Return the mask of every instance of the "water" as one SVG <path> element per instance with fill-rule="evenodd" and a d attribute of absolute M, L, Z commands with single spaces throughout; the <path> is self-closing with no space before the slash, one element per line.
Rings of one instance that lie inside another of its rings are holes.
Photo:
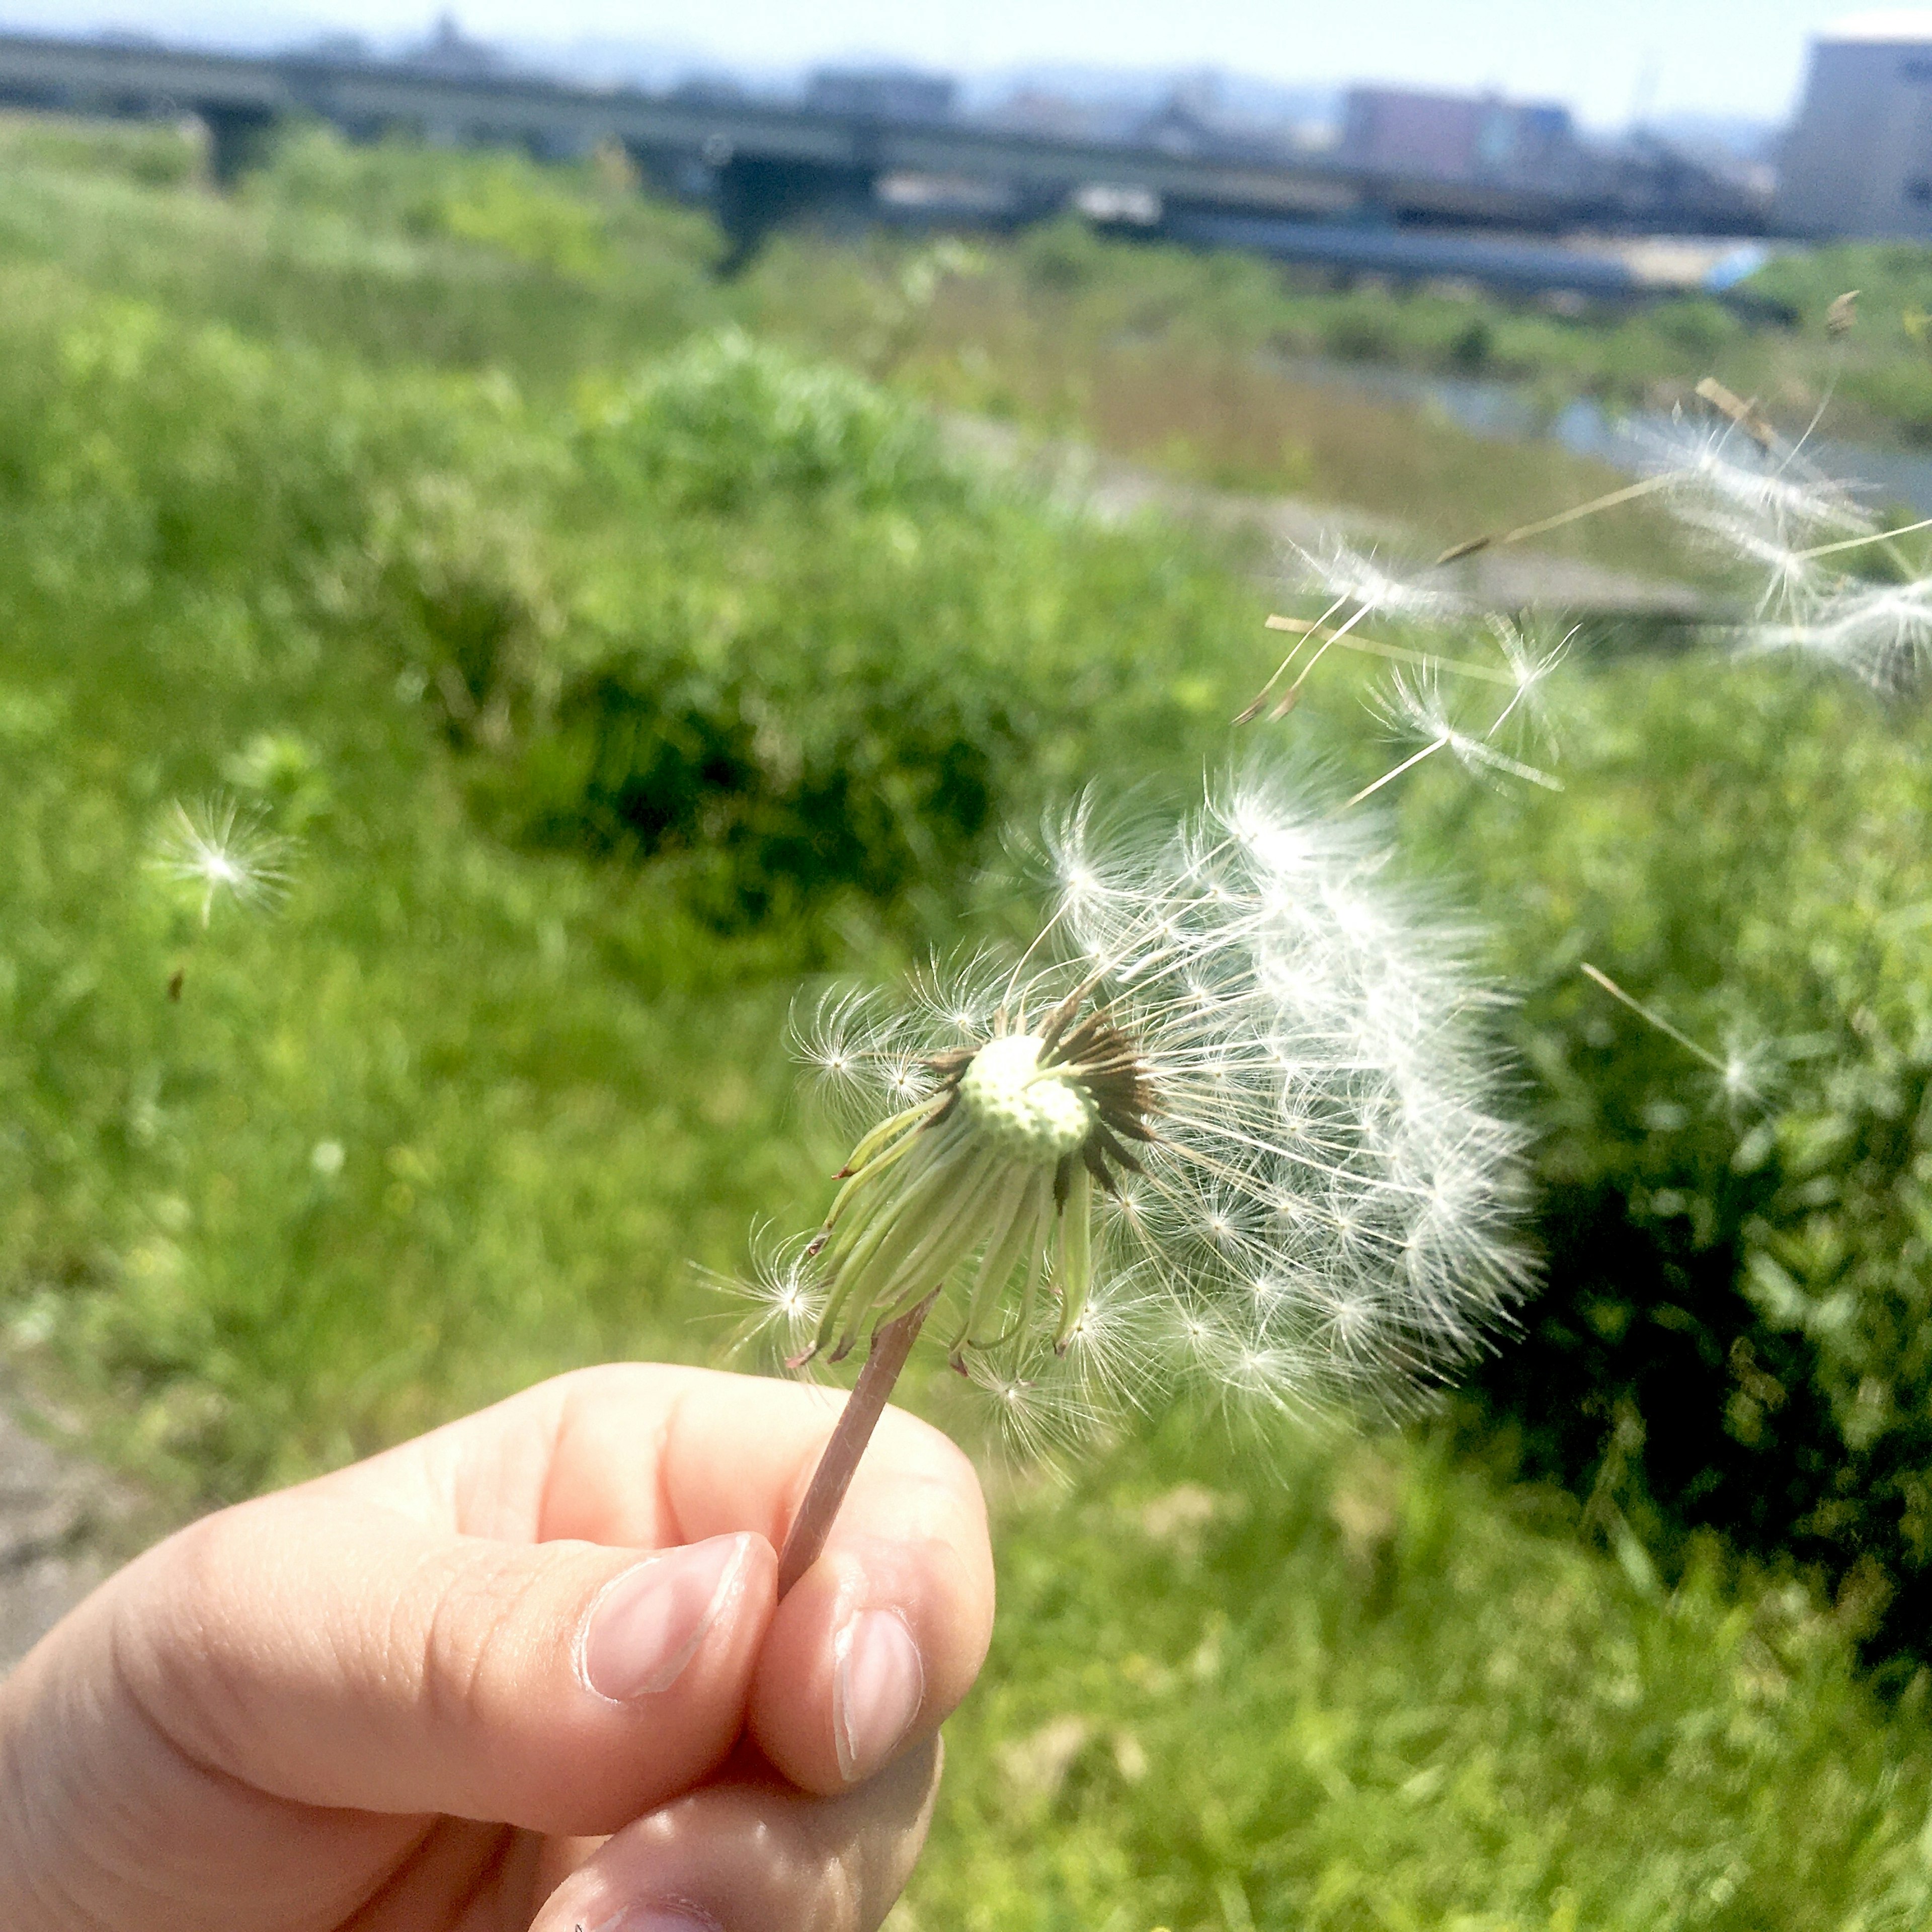
<path fill-rule="evenodd" d="M 1658 440 L 1672 436 L 1675 425 L 1668 412 L 1642 410 L 1613 413 L 1592 398 L 1578 398 L 1552 413 L 1526 388 L 1500 380 L 1440 376 L 1325 362 L 1295 362 L 1288 371 L 1301 380 L 1328 383 L 1438 410 L 1462 429 L 1479 436 L 1512 442 L 1546 441 L 1628 473 L 1642 474 Z M 1932 515 L 1932 454 L 1814 436 L 1806 446 L 1806 454 L 1816 468 L 1852 485 L 1863 501 L 1875 506 L 1904 502 L 1922 515 Z"/>

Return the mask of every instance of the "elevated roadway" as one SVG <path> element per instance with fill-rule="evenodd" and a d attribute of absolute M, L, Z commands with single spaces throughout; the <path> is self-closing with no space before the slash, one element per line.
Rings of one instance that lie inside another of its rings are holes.
<path fill-rule="evenodd" d="M 874 204 L 880 182 L 898 178 L 991 185 L 1012 220 L 1041 216 L 1084 195 L 1138 209 L 1146 230 L 1202 236 L 1202 218 L 1235 218 L 1255 247 L 1270 225 L 1484 229 L 1553 235 L 1588 224 L 1684 232 L 1750 232 L 1760 216 L 1736 190 L 1694 170 L 1611 173 L 1592 182 L 1454 181 L 1364 170 L 1317 159 L 1234 158 L 1014 133 L 964 122 L 899 122 L 769 104 L 574 86 L 516 74 L 454 74 L 410 65 L 291 54 L 250 57 L 115 42 L 0 34 L 0 103 L 116 115 L 194 112 L 212 130 L 217 172 L 232 172 L 262 129 L 293 115 L 320 117 L 361 138 L 401 128 L 439 142 L 524 145 L 538 152 L 578 153 L 604 140 L 620 142 L 649 167 L 707 170 L 723 221 L 742 248 L 785 216 L 825 204 Z"/>

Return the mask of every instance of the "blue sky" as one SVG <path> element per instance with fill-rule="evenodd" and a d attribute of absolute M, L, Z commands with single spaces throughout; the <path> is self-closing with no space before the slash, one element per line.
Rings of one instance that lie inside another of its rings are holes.
<path fill-rule="evenodd" d="M 472 32 L 529 43 L 606 36 L 687 48 L 724 64 L 786 68 L 826 58 L 885 57 L 969 71 L 1060 60 L 1132 68 L 1215 66 L 1291 82 L 1375 79 L 1459 88 L 1492 86 L 1514 94 L 1564 99 L 1594 124 L 1622 124 L 1638 103 L 1657 112 L 1699 109 L 1781 118 L 1796 100 L 1808 34 L 1848 10 L 1814 0 L 1357 0 L 1352 5 L 1264 0 L 826 0 L 807 8 L 790 0 L 712 0 L 704 8 L 661 0 L 455 0 L 459 19 Z M 191 30 L 196 38 L 273 38 L 334 26 L 389 38 L 428 19 L 434 4 L 399 7 L 394 0 L 293 0 L 256 10 L 226 0 L 0 0 L 0 26 L 43 32 L 117 25 L 163 34 Z"/>

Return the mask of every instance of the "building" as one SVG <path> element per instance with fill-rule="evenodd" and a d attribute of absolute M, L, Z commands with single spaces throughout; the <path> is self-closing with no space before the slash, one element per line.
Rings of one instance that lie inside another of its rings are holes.
<path fill-rule="evenodd" d="M 1578 165 L 1578 149 L 1569 112 L 1558 104 L 1514 104 L 1494 96 L 1465 96 L 1383 88 L 1355 88 L 1346 95 L 1336 158 L 1342 164 L 1392 176 L 1445 180 L 1553 183 L 1573 177 Z"/>
<path fill-rule="evenodd" d="M 1814 39 L 1801 109 L 1784 148 L 1774 206 L 1774 224 L 1786 232 L 1808 236 L 1932 238 L 1932 10 L 1891 10 L 1852 16 Z"/>

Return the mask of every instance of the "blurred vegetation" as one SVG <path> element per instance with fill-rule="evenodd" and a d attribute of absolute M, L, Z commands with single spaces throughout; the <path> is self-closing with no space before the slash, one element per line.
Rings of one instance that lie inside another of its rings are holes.
<path fill-rule="evenodd" d="M 1820 1566 L 1873 1655 L 1924 1658 L 1932 1594 L 1932 797 L 1922 702 L 1885 710 L 1857 688 L 1766 663 L 1711 670 L 1699 662 L 1624 668 L 1577 682 L 1563 698 L 1565 793 L 1468 800 L 1438 785 L 1426 838 L 1455 851 L 1502 936 L 1504 970 L 1525 997 L 1522 1034 L 1538 1094 L 1549 1288 L 1528 1312 L 1529 1334 L 1480 1378 L 1486 1427 L 1517 1436 L 1526 1467 L 1586 1496 L 1603 1528 L 1674 1556 L 1693 1525 L 1717 1526 L 1742 1547 Z M 1576 970 L 1594 962 L 1730 1070 L 1728 1079 L 1616 1003 Z"/>
<path fill-rule="evenodd" d="M 120 134 L 12 125 L 0 147 L 0 718 L 11 802 L 0 835 L 0 1317 L 10 1357 L 80 1408 L 100 1442 L 184 1502 L 219 1500 L 353 1455 L 554 1369 L 604 1354 L 709 1355 L 725 1324 L 692 1263 L 738 1268 L 754 1220 L 808 1222 L 839 1150 L 791 1112 L 784 1016 L 802 969 L 879 974 L 1016 914 L 998 884 L 1000 835 L 1088 778 L 1152 799 L 1192 791 L 1272 657 L 1244 558 L 1149 523 L 1110 531 L 952 458 L 914 392 L 922 320 L 1017 266 L 891 256 L 869 335 L 847 326 L 838 368 L 804 352 L 857 310 L 811 307 L 804 243 L 726 288 L 703 224 L 637 200 L 620 170 L 295 139 L 234 201 L 128 164 Z M 997 1486 L 1004 1612 L 994 1666 L 956 1725 L 944 1809 L 903 1924 L 941 1928 L 1906 1928 L 1932 1911 L 1926 1678 L 1898 1672 L 1882 1708 L 1852 1664 L 1917 1589 L 1924 1219 L 1922 722 L 1780 667 L 1648 658 L 1578 664 L 1559 690 L 1565 794 L 1494 794 L 1426 769 L 1400 795 L 1408 868 L 1476 896 L 1516 982 L 1542 1138 L 1552 1287 L 1478 1390 L 1485 1429 L 1328 1446 L 1284 1436 L 1265 1459 L 1186 1416 L 1064 1487 L 1032 1472 Z M 284 910 L 200 917 L 151 862 L 174 802 L 220 789 L 301 843 Z M 1340 663 L 1264 748 L 1370 777 L 1390 761 Z M 1576 978 L 1589 956 L 1698 1038 L 1754 1049 L 1763 1099 L 1726 1102 L 1695 1060 Z M 874 268 L 827 246 L 825 284 Z"/>
<path fill-rule="evenodd" d="M 1908 244 L 1862 243 L 1776 255 L 1738 289 L 1751 313 L 1698 293 L 1631 304 L 1504 297 L 1452 282 L 1406 284 L 1098 235 L 1070 217 L 981 252 L 975 274 L 947 278 L 914 316 L 896 287 L 912 244 L 881 241 L 836 252 L 830 274 L 819 246 L 778 244 L 758 268 L 773 290 L 770 320 L 780 327 L 814 326 L 832 339 L 824 316 L 838 314 L 848 340 L 886 352 L 930 383 L 975 407 L 1054 410 L 1068 423 L 1084 422 L 1124 377 L 1092 361 L 1096 350 L 1148 369 L 1264 371 L 1292 392 L 1322 363 L 1498 380 L 1520 386 L 1552 416 L 1580 394 L 1614 406 L 1666 408 L 1689 398 L 1700 377 L 1720 367 L 1732 387 L 1801 428 L 1830 394 L 1834 434 L 1917 445 L 1932 440 L 1932 274 L 1925 250 Z M 1859 290 L 1858 326 L 1841 344 L 1828 336 L 1823 319 L 1838 296 Z M 1251 448 L 1241 474 L 1282 474 L 1277 455 L 1258 465 Z M 1211 453 L 1216 425 L 1211 413 L 1196 426 Z"/>

